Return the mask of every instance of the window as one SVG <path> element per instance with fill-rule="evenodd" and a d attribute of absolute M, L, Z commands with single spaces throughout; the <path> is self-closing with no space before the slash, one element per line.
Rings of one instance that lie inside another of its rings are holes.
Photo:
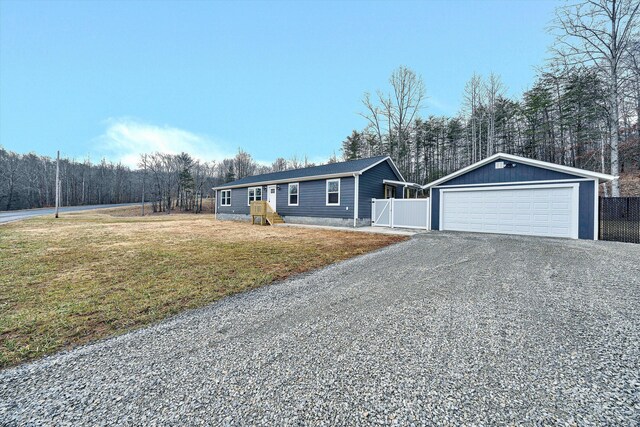
<path fill-rule="evenodd" d="M 251 187 L 249 188 L 248 189 L 248 204 L 249 206 L 252 201 L 261 200 L 262 200 L 262 187 Z"/>
<path fill-rule="evenodd" d="M 340 205 L 340 179 L 330 179 L 326 181 L 326 205 Z"/>
<path fill-rule="evenodd" d="M 396 187 L 394 186 L 389 185 L 385 184 L 384 187 L 384 191 L 385 199 L 395 198 L 396 196 Z"/>
<path fill-rule="evenodd" d="M 299 198 L 299 183 L 290 183 L 288 186 L 288 205 L 291 206 L 298 206 Z"/>
<path fill-rule="evenodd" d="M 222 190 L 221 193 L 221 206 L 231 206 L 231 190 Z"/>

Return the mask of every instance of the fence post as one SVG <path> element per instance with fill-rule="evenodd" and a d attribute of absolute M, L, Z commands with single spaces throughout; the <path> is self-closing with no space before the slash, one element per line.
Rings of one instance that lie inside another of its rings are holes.
<path fill-rule="evenodd" d="M 376 214 L 375 210 L 376 206 L 375 201 L 377 199 L 373 198 L 371 204 L 372 204 L 371 209 L 371 225 L 373 226 L 375 223 Z"/>
<path fill-rule="evenodd" d="M 391 228 L 394 228 L 394 198 L 391 198 L 390 201 L 390 224 Z"/>

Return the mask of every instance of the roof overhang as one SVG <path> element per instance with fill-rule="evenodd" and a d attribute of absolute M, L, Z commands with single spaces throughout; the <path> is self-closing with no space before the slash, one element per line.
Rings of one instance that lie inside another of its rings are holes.
<path fill-rule="evenodd" d="M 393 180 L 383 179 L 383 183 L 386 184 L 397 185 L 401 185 L 405 187 L 408 187 L 416 189 L 422 189 L 422 185 L 415 183 L 403 181 L 399 181 Z"/>
<path fill-rule="evenodd" d="M 383 162 L 388 161 L 391 167 L 394 171 L 403 181 L 397 181 L 400 182 L 405 183 L 403 177 L 390 157 L 385 157 L 377 162 L 361 170 L 357 171 L 346 172 L 333 174 L 315 175 L 304 177 L 292 177 L 284 179 L 259 181 L 257 182 L 236 184 L 232 185 L 224 185 L 211 188 L 214 190 L 230 189 L 269 185 L 287 183 L 335 178 L 348 177 L 361 174 Z"/>
<path fill-rule="evenodd" d="M 556 164 L 503 153 L 498 153 L 491 156 L 448 175 L 437 180 L 427 184 L 422 187 L 424 189 L 432 188 L 463 174 L 490 163 L 499 159 L 511 161 L 565 173 L 575 175 L 584 178 L 598 179 L 601 182 L 611 181 L 618 178 L 617 176 L 594 172 L 572 167 L 560 165 Z"/>

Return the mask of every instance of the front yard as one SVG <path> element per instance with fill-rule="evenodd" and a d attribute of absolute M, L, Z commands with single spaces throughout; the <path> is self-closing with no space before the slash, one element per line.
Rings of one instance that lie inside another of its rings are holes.
<path fill-rule="evenodd" d="M 106 211 L 68 214 L 59 219 L 37 218 L 0 226 L 0 367 L 5 367 L 144 325 L 188 309 L 205 305 L 228 295 L 257 287 L 377 249 L 405 239 L 395 236 L 296 228 L 252 226 L 248 223 L 218 222 L 209 215 L 180 215 L 140 217 L 119 216 L 122 212 Z"/>

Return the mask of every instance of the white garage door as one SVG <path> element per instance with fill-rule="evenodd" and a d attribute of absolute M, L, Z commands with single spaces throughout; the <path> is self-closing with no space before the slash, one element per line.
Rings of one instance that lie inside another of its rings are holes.
<path fill-rule="evenodd" d="M 464 231 L 576 238 L 578 237 L 578 190 L 577 183 L 569 186 L 559 186 L 495 187 L 479 189 L 469 189 L 441 190 L 442 200 L 440 214 L 442 230 Z"/>

